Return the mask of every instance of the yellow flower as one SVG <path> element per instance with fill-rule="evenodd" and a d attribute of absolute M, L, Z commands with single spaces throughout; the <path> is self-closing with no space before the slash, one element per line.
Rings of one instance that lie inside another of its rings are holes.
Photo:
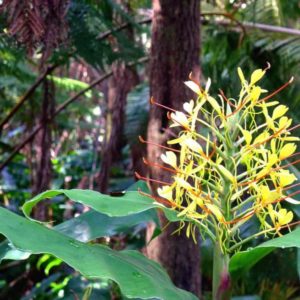
<path fill-rule="evenodd" d="M 277 106 L 274 110 L 272 116 L 273 121 L 274 120 L 278 118 L 283 116 L 288 110 L 288 108 L 284 105 L 281 105 Z"/>
<path fill-rule="evenodd" d="M 175 175 L 174 179 L 177 184 L 181 187 L 187 190 L 191 190 L 193 189 L 191 185 L 186 181 L 183 178 L 176 176 Z"/>
<path fill-rule="evenodd" d="M 279 156 L 280 159 L 282 160 L 290 156 L 295 152 L 297 148 L 296 144 L 292 143 L 287 143 L 289 144 L 285 144 L 280 151 Z"/>
<path fill-rule="evenodd" d="M 183 105 L 184 110 L 190 114 L 192 114 L 194 106 L 194 101 L 192 100 L 189 101 L 191 102 L 185 102 Z"/>
<path fill-rule="evenodd" d="M 250 131 L 242 129 L 242 133 L 243 135 L 247 146 L 249 146 L 252 140 L 252 135 Z"/>
<path fill-rule="evenodd" d="M 262 186 L 259 186 L 259 191 L 261 198 L 260 198 L 262 206 L 265 206 L 271 203 L 272 203 L 277 200 L 281 197 L 281 194 L 279 193 L 275 190 L 270 190 L 268 186 L 264 185 L 260 185 Z"/>
<path fill-rule="evenodd" d="M 188 87 L 194 92 L 200 96 L 202 93 L 200 88 L 198 84 L 197 84 L 193 81 L 187 81 L 183 83 Z"/>
<path fill-rule="evenodd" d="M 163 162 L 169 165 L 170 165 L 174 168 L 178 167 L 177 166 L 177 158 L 174 152 L 171 151 L 167 151 L 165 154 L 161 154 L 161 158 Z"/>
<path fill-rule="evenodd" d="M 191 138 L 186 138 L 188 139 L 185 139 L 182 143 L 185 145 L 191 150 L 198 153 L 203 153 L 203 151 L 201 145 L 197 142 Z"/>
<path fill-rule="evenodd" d="M 294 174 L 293 174 L 288 171 L 289 170 L 283 170 L 283 169 L 276 173 L 276 176 L 279 180 L 279 186 L 282 188 L 291 184 L 298 179 L 297 178 Z"/>
<path fill-rule="evenodd" d="M 171 119 L 172 119 L 174 123 L 170 125 L 170 127 L 174 127 L 181 126 L 187 128 L 189 128 L 189 123 L 188 119 L 184 113 L 177 111 L 175 113 L 171 113 Z"/>
<path fill-rule="evenodd" d="M 162 186 L 162 187 L 157 189 L 157 192 L 159 196 L 166 199 L 170 201 L 173 201 L 173 187 L 171 186 Z"/>
<path fill-rule="evenodd" d="M 262 78 L 265 74 L 265 70 L 259 69 L 258 69 L 254 71 L 251 76 L 250 82 L 250 86 L 254 85 L 257 82 L 262 79 Z"/>
<path fill-rule="evenodd" d="M 288 224 L 293 220 L 293 214 L 290 210 L 288 213 L 287 209 L 282 209 L 281 207 L 278 212 L 271 206 L 273 205 L 269 205 L 268 208 L 269 214 L 273 223 L 276 227 L 276 229 L 280 229 L 281 226 Z"/>

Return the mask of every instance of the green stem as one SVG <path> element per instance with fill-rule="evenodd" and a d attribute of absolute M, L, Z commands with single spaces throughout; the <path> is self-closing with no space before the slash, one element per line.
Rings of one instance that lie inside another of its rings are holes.
<path fill-rule="evenodd" d="M 222 252 L 221 248 L 218 242 L 216 242 L 214 248 L 213 271 L 213 298 L 211 299 L 218 300 L 230 300 L 231 298 L 231 281 L 229 271 L 229 255 Z"/>

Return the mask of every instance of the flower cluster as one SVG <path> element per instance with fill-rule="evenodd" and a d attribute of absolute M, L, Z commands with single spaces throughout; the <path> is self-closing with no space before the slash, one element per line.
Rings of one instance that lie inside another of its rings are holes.
<path fill-rule="evenodd" d="M 266 91 L 256 84 L 265 74 L 269 66 L 265 70 L 259 69 L 253 72 L 249 81 L 246 80 L 242 71 L 238 68 L 238 74 L 241 81 L 241 90 L 237 100 L 226 97 L 223 92 L 216 99 L 209 95 L 210 81 L 209 79 L 204 90 L 193 80 L 184 83 L 197 94 L 197 99 L 183 104 L 183 111 L 176 111 L 171 109 L 169 115 L 171 122 L 170 128 L 177 127 L 182 128 L 178 137 L 167 142 L 170 149 L 160 156 L 166 170 L 172 174 L 172 182 L 158 188 L 157 193 L 162 201 L 167 201 L 183 220 L 190 220 L 199 226 L 214 239 L 221 239 L 227 251 L 235 238 L 241 225 L 248 221 L 251 217 L 256 216 L 261 222 L 261 232 L 279 233 L 280 229 L 289 225 L 294 219 L 293 213 L 282 207 L 282 203 L 286 201 L 299 204 L 286 193 L 297 179 L 293 173 L 287 168 L 294 163 L 286 163 L 286 159 L 297 155 L 295 142 L 300 138 L 292 136 L 292 132 L 297 126 L 292 127 L 292 120 L 286 116 L 288 108 L 277 101 L 271 101 L 272 97 L 289 84 L 292 80 L 268 96 L 262 97 Z M 193 226 L 188 225 L 187 235 L 193 234 Z"/>

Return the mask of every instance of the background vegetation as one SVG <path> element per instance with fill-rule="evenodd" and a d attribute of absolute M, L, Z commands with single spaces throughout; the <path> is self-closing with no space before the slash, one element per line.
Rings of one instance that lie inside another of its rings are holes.
<path fill-rule="evenodd" d="M 0 205 L 20 214 L 20 208 L 26 200 L 47 189 L 92 189 L 117 196 L 135 182 L 134 170 L 145 176 L 147 172 L 141 158 L 146 155 L 146 146 L 138 141 L 138 135 L 146 137 L 149 114 L 149 67 L 151 39 L 152 4 L 150 0 L 98 1 L 89 0 L 49 1 L 47 5 L 42 1 L 5 1 L 1 3 L 0 68 Z M 297 0 L 206 0 L 201 0 L 201 51 L 199 55 L 203 85 L 209 76 L 213 81 L 211 93 L 217 94 L 221 88 L 228 97 L 236 95 L 240 88 L 236 70 L 240 65 L 248 76 L 255 68 L 264 68 L 269 61 L 272 67 L 262 85 L 271 92 L 295 76 L 294 84 L 277 96 L 282 103 L 290 107 L 290 114 L 298 124 L 300 117 L 299 108 L 300 98 L 300 7 Z M 27 257 L 15 261 L 4 260 L 0 266 L 0 299 L 125 299 L 116 283 L 110 280 L 88 280 L 63 262 L 53 256 L 47 254 Z M 277 250 L 263 259 L 249 271 L 245 272 L 234 281 L 234 293 L 237 299 L 300 299 L 300 252 L 293 248 L 285 251 Z M 103 232 L 90 235 L 92 243 L 104 244 L 116 250 L 133 249 L 144 251 L 147 221 L 157 221 L 157 216 L 153 213 L 116 222 L 108 222 L 105 215 L 95 217 L 95 225 L 92 229 L 102 228 Z M 65 201 L 64 196 L 57 196 L 48 203 L 41 203 L 33 212 L 34 218 L 52 223 L 59 223 L 86 212 L 87 207 L 77 202 Z M 211 245 L 207 240 L 196 247 L 201 253 L 202 293 L 208 300 L 211 287 Z M 6 252 L 7 244 L 4 237 L 0 237 L 0 260 Z M 245 236 L 252 231 L 250 227 L 244 229 Z M 294 212 L 300 218 L 300 208 Z M 20 259 L 19 252 L 14 258 Z"/>

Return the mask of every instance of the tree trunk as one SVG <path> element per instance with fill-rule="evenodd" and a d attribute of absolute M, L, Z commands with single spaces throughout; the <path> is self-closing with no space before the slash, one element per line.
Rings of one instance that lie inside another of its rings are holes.
<path fill-rule="evenodd" d="M 194 97 L 182 83 L 188 79 L 189 73 L 193 71 L 193 77 L 197 79 L 200 75 L 200 0 L 153 0 L 153 6 L 154 14 L 152 24 L 152 34 L 150 88 L 151 95 L 158 102 L 172 108 L 182 110 L 182 104 L 187 101 Z M 180 235 L 171 235 L 178 228 L 178 224 L 173 223 L 168 226 L 160 236 L 152 241 L 147 249 L 148 256 L 159 262 L 165 267 L 174 283 L 179 287 L 192 292 L 200 297 L 201 286 L 200 273 L 200 256 L 199 245 L 195 244 L 192 239 L 186 238 L 184 229 Z M 163 144 L 170 138 L 168 131 L 164 131 L 168 124 L 167 113 L 157 106 L 151 106 L 148 129 L 148 140 L 157 144 Z M 161 163 L 160 158 L 162 150 L 156 146 L 148 144 L 148 161 Z M 170 181 L 170 175 L 157 168 L 151 168 L 149 177 L 164 181 Z M 167 223 L 166 219 L 160 214 L 161 223 L 163 228 Z M 157 186 L 153 185 L 154 194 Z"/>
<path fill-rule="evenodd" d="M 34 140 L 33 144 L 35 155 L 33 167 L 32 171 L 33 183 L 32 194 L 35 195 L 40 193 L 45 190 L 49 189 L 52 178 L 51 150 L 52 138 L 51 134 L 52 132 L 48 119 L 54 112 L 54 86 L 53 82 L 49 80 L 44 80 L 44 95 L 42 105 L 41 114 L 39 122 L 44 125 L 43 129 L 38 133 Z M 47 203 L 44 201 L 35 208 L 34 213 L 35 218 L 43 221 L 47 220 L 49 215 L 48 207 Z"/>
<path fill-rule="evenodd" d="M 123 136 L 124 119 L 127 95 L 130 90 L 138 81 L 136 71 L 133 69 L 126 67 L 124 63 L 120 62 L 116 62 L 112 67 L 114 73 L 109 83 L 108 100 L 108 109 L 106 121 L 107 121 L 106 128 L 107 140 L 105 144 L 102 153 L 100 173 L 98 181 L 100 190 L 102 193 L 107 192 L 110 168 L 113 162 L 120 159 L 122 146 L 124 144 L 122 140 Z"/>

